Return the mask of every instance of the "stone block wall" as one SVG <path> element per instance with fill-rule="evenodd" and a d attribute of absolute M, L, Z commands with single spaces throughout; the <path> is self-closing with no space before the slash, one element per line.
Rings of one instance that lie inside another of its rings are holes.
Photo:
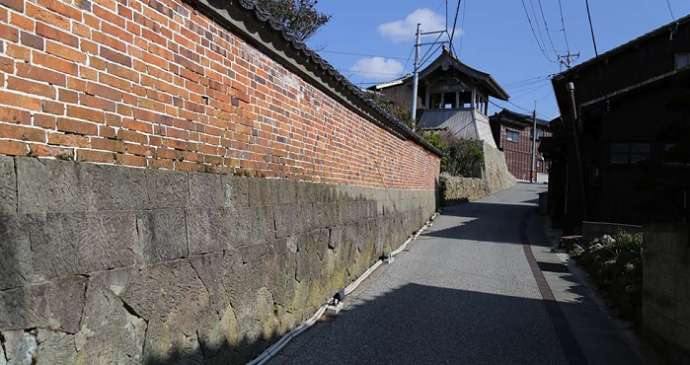
<path fill-rule="evenodd" d="M 483 198 L 490 194 L 486 180 L 481 178 L 470 178 L 446 175 L 447 174 L 442 174 L 440 178 L 441 191 L 443 204 L 448 205 L 465 202 L 471 200 L 475 200 Z"/>
<path fill-rule="evenodd" d="M 398 246 L 436 211 L 434 191 L 380 189 L 201 173 L 143 169 L 21 157 L 0 157 L 0 336 L 0 364 L 170 364 L 185 360 L 208 364 L 241 363 L 250 359 L 269 343 L 311 315 L 314 310 L 368 268 L 377 259 Z"/>
<path fill-rule="evenodd" d="M 483 144 L 484 162 L 484 172 L 483 176 L 491 193 L 509 188 L 517 182 L 516 178 L 512 175 L 508 169 L 504 152 L 501 151 L 485 143 Z"/>
<path fill-rule="evenodd" d="M 642 324 L 649 338 L 661 348 L 664 355 L 669 363 L 680 364 L 690 363 L 690 244 L 687 225 L 670 225 L 645 226 L 644 240 L 645 244 L 644 253 L 644 269 L 642 307 Z"/>

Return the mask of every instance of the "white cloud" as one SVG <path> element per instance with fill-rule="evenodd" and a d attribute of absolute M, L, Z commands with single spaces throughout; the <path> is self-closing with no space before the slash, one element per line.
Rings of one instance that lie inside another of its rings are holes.
<path fill-rule="evenodd" d="M 394 79 L 400 76 L 404 69 L 404 65 L 395 60 L 381 57 L 370 57 L 359 59 L 349 70 L 361 78 L 374 81 L 381 81 Z"/>
<path fill-rule="evenodd" d="M 446 25 L 446 18 L 441 14 L 436 13 L 432 10 L 427 8 L 421 8 L 415 10 L 403 19 L 390 22 L 379 25 L 378 30 L 382 36 L 396 42 L 402 42 L 414 40 L 417 24 L 420 23 L 423 32 L 427 32 L 441 30 L 445 29 Z M 456 37 L 460 32 L 456 28 Z"/>

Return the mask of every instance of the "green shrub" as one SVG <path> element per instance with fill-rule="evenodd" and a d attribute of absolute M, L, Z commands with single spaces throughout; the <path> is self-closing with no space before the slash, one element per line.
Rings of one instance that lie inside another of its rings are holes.
<path fill-rule="evenodd" d="M 642 278 L 643 271 L 642 262 L 642 252 L 643 236 L 639 233 L 631 233 L 623 231 L 619 231 L 612 236 L 605 235 L 584 245 L 574 245 L 570 253 L 580 265 L 584 267 L 590 274 L 594 283 L 604 291 L 609 299 L 618 309 L 624 318 L 632 320 L 638 320 L 641 302 Z"/>
<path fill-rule="evenodd" d="M 432 132 L 424 132 L 423 136 L 425 140 L 442 151 L 444 155 L 441 162 L 441 172 L 454 176 L 471 177 L 481 177 L 481 171 L 484 160 L 482 142 L 477 140 L 463 139 L 456 138 L 446 133 Z"/>

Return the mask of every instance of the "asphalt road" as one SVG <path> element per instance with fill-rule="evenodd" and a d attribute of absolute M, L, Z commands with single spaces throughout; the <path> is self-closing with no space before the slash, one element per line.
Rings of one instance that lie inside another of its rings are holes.
<path fill-rule="evenodd" d="M 345 310 L 337 316 L 324 320 L 294 340 L 273 360 L 273 364 L 605 364 L 642 364 L 634 339 L 594 301 L 591 293 L 548 247 L 535 207 L 537 193 L 544 190 L 544 186 L 520 184 L 483 200 L 447 208 L 429 229 L 390 265 L 383 266 L 354 293 L 347 298 Z"/>

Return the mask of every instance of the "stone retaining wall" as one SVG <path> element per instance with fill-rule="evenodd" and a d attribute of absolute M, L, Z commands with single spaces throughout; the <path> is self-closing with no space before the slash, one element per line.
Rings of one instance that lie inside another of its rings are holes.
<path fill-rule="evenodd" d="M 197 173 L 142 169 L 20 157 L 0 157 L 0 358 L 0 363 L 20 364 L 171 364 L 183 358 L 204 363 L 238 363 L 248 360 L 276 338 L 312 314 L 315 309 L 360 274 L 379 257 L 397 247 L 432 215 L 436 208 L 434 191 L 391 190 Z"/>
<path fill-rule="evenodd" d="M 453 176 L 442 174 L 440 180 L 443 203 L 449 205 L 483 198 L 490 194 L 486 180 L 479 178 L 470 178 Z"/>
<path fill-rule="evenodd" d="M 644 240 L 644 269 L 642 307 L 642 321 L 643 327 L 649 339 L 661 349 L 669 364 L 685 364 L 690 363 L 690 243 L 688 239 L 688 225 L 677 225 L 658 225 L 645 227 Z"/>

